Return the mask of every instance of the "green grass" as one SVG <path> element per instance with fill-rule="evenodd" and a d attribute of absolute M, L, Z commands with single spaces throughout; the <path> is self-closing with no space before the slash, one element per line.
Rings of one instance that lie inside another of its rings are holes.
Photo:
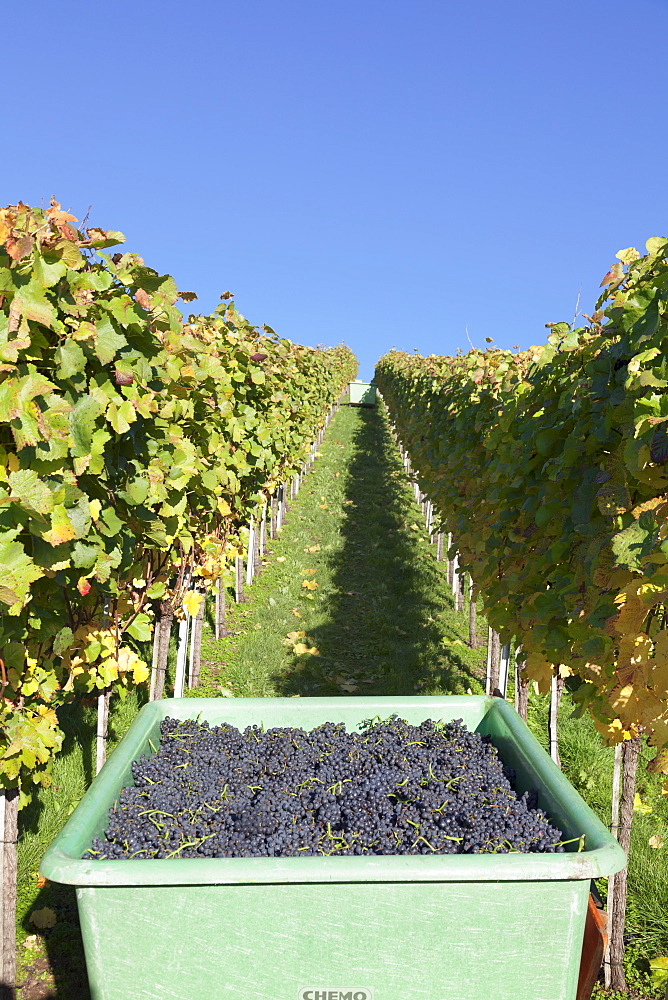
<path fill-rule="evenodd" d="M 342 408 L 333 421 L 314 468 L 290 508 L 287 520 L 245 602 L 229 609 L 227 625 L 233 634 L 217 643 L 212 637 L 210 617 L 203 644 L 201 686 L 192 694 L 250 696 L 329 696 L 348 693 L 387 695 L 482 692 L 485 650 L 471 651 L 464 641 L 468 634 L 467 618 L 454 612 L 444 564 L 435 560 L 436 547 L 430 543 L 382 410 Z M 284 642 L 290 632 L 304 631 L 303 642 L 320 653 L 296 655 Z M 316 581 L 315 591 L 301 586 L 304 582 Z M 480 622 L 481 639 L 487 628 Z"/>

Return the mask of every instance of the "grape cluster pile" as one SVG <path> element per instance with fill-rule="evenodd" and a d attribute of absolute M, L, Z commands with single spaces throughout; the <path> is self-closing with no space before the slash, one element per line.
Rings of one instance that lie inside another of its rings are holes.
<path fill-rule="evenodd" d="M 228 724 L 212 727 L 201 721 L 163 720 L 160 747 L 153 757 L 142 757 L 133 764 L 134 787 L 125 787 L 110 815 L 105 837 L 95 839 L 88 858 L 280 857 L 312 855 L 391 855 L 530 852 L 560 852 L 562 835 L 536 806 L 535 792 L 517 796 L 510 785 L 514 773 L 504 766 L 489 738 L 467 730 L 460 720 L 444 723 L 427 720 L 416 727 L 396 717 L 384 721 L 369 720 L 360 732 L 347 732 L 343 724 L 326 723 L 309 732 L 296 728 L 261 729 L 253 725 L 242 732 Z"/>

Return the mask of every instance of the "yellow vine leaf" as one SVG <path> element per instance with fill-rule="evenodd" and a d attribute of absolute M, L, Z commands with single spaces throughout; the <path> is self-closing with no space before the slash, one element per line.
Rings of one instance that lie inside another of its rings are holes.
<path fill-rule="evenodd" d="M 620 719 L 615 719 L 610 722 L 603 722 L 597 719 L 593 719 L 594 726 L 610 745 L 615 745 L 631 738 L 634 733 L 624 727 Z"/>
<path fill-rule="evenodd" d="M 302 588 L 307 589 L 312 591 L 318 588 L 318 583 L 314 580 L 303 580 L 302 583 Z"/>
<path fill-rule="evenodd" d="M 656 755 L 647 765 L 648 772 L 655 774 L 668 774 L 668 749 L 663 749 L 658 751 Z"/>
<path fill-rule="evenodd" d="M 662 716 L 665 710 L 666 706 L 665 702 L 656 696 L 652 690 L 642 686 L 636 690 L 635 717 L 631 720 L 636 724 L 640 724 L 647 729 L 651 730 L 656 720 Z"/>
<path fill-rule="evenodd" d="M 183 597 L 183 608 L 190 616 L 195 617 L 198 613 L 205 596 L 194 591 L 190 591 Z"/>
<path fill-rule="evenodd" d="M 606 621 L 606 632 L 612 636 L 622 636 L 631 633 L 638 634 L 647 615 L 648 611 L 647 605 L 636 596 L 622 591 L 614 601 L 622 605 L 620 612 Z"/>
<path fill-rule="evenodd" d="M 287 634 L 285 639 L 283 640 L 283 644 L 288 645 L 293 645 L 297 642 L 306 637 L 306 633 L 303 631 L 292 631 Z"/>
<path fill-rule="evenodd" d="M 359 690 L 359 686 L 353 681 L 343 676 L 338 676 L 335 680 L 335 682 L 341 690 L 347 693 L 352 693 Z"/>
<path fill-rule="evenodd" d="M 652 641 L 645 633 L 625 635 L 620 642 L 617 664 L 617 674 L 620 684 L 638 683 L 639 679 L 645 681 L 652 652 Z"/>
<path fill-rule="evenodd" d="M 128 647 L 123 647 L 119 650 L 118 661 L 118 670 L 122 673 L 132 673 L 134 683 L 141 683 L 147 680 L 150 674 L 149 668 L 143 660 L 138 656 L 136 652 Z"/>
<path fill-rule="evenodd" d="M 51 515 L 51 528 L 41 536 L 54 547 L 72 539 L 76 536 L 75 530 L 70 520 L 65 507 L 61 504 L 56 506 Z"/>
<path fill-rule="evenodd" d="M 543 694 L 549 692 L 553 674 L 553 666 L 541 653 L 534 652 L 527 654 L 526 661 L 526 668 L 527 674 L 532 680 L 536 682 L 539 692 Z"/>
<path fill-rule="evenodd" d="M 633 811 L 643 815 L 649 814 L 653 812 L 652 806 L 642 802 L 639 792 L 635 792 L 634 798 Z"/>
<path fill-rule="evenodd" d="M 56 924 L 57 920 L 55 912 L 50 907 L 45 907 L 33 911 L 30 915 L 30 922 L 35 926 L 41 930 L 51 928 Z"/>
<path fill-rule="evenodd" d="M 648 744 L 655 747 L 660 748 L 668 744 L 668 720 L 663 719 L 655 719 L 652 725 L 652 731 L 648 738 Z"/>
<path fill-rule="evenodd" d="M 149 678 L 150 674 L 148 666 L 144 663 L 140 661 L 133 670 L 133 681 L 137 684 L 143 683 Z"/>
<path fill-rule="evenodd" d="M 641 256 L 635 247 L 630 247 L 619 251 L 615 256 L 624 264 L 629 264 L 638 259 Z"/>
<path fill-rule="evenodd" d="M 644 511 L 645 512 L 655 510 L 659 513 L 658 509 L 665 506 L 668 510 L 668 504 L 666 504 L 666 496 L 660 496 L 648 500 L 640 504 L 633 508 L 632 513 L 636 521 Z"/>
<path fill-rule="evenodd" d="M 664 587 L 655 583 L 649 582 L 641 584 L 638 588 L 638 595 L 646 606 L 649 607 L 661 602 L 668 596 L 668 590 Z"/>
<path fill-rule="evenodd" d="M 657 659 L 668 659 L 668 629 L 666 630 L 662 630 L 656 638 L 655 643 L 655 655 Z"/>

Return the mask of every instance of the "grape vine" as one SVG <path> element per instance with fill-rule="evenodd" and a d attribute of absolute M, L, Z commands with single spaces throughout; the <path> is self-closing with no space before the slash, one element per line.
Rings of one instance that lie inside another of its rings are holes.
<path fill-rule="evenodd" d="M 156 616 L 166 604 L 179 614 L 191 580 L 212 582 L 224 575 L 238 552 L 249 516 L 302 461 L 327 412 L 357 368 L 350 350 L 301 347 L 277 336 L 270 328 L 255 329 L 237 312 L 228 292 L 212 317 L 191 316 L 185 323 L 175 303 L 195 297 L 178 291 L 172 277 L 156 274 L 137 254 L 104 252 L 125 240 L 119 232 L 73 226 L 78 221 L 53 201 L 47 211 L 20 204 L 0 209 L 0 545 L 2 622 L 0 626 L 0 788 L 20 788 L 23 803 L 35 784 L 49 784 L 51 760 L 62 744 L 56 709 L 75 697 L 146 681 L 149 672 L 135 645 L 151 637 Z"/>
<path fill-rule="evenodd" d="M 394 350 L 380 360 L 375 377 L 420 481 L 456 541 L 462 569 L 470 571 L 484 599 L 486 616 L 505 642 L 513 640 L 524 647 L 527 673 L 546 691 L 555 670 L 571 671 L 579 709 L 589 709 L 599 730 L 613 743 L 646 732 L 657 749 L 668 744 L 668 349 L 668 240 L 652 237 L 643 256 L 632 248 L 624 250 L 603 280 L 604 289 L 586 326 L 574 329 L 567 323 L 550 324 L 548 343 L 517 354 L 491 347 L 454 358 L 412 356 Z M 668 751 L 657 753 L 653 770 L 667 771 Z"/>

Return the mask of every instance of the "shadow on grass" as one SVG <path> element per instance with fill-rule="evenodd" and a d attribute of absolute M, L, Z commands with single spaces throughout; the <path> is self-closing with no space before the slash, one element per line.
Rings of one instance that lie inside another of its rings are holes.
<path fill-rule="evenodd" d="M 19 888 L 24 895 L 21 900 L 22 927 L 30 936 L 37 930 L 31 921 L 33 911 L 49 908 L 55 915 L 55 925 L 41 932 L 47 958 L 43 957 L 43 951 L 19 950 L 18 983 L 23 987 L 17 995 L 28 1000 L 90 1000 L 78 915 L 75 889 L 71 886 L 48 881 L 33 897 L 32 871 L 22 870 Z M 37 795 L 19 814 L 19 832 L 22 839 L 31 834 L 38 839 L 34 849 L 39 849 L 30 866 L 37 868 L 46 847 L 63 825 L 84 791 L 92 782 L 95 772 L 96 698 L 60 707 L 58 716 L 65 739 L 54 770 L 54 779 L 59 782 L 41 795 Z M 146 700 L 146 691 L 140 690 L 124 704 L 112 699 L 108 735 L 110 753 L 122 737 L 136 711 Z"/>
<path fill-rule="evenodd" d="M 42 932 L 48 962 L 28 958 L 19 966 L 17 980 L 22 989 L 17 996 L 38 1000 L 91 1000 L 78 915 L 75 887 L 48 882 L 40 891 L 34 903 L 34 909 L 38 910 L 47 907 L 57 913 L 57 921 L 54 927 Z M 27 924 L 26 928 L 34 934 L 35 928 Z M 47 979 L 43 980 L 43 973 L 47 973 Z M 32 979 L 36 971 L 37 980 Z"/>
<path fill-rule="evenodd" d="M 436 562 L 433 548 L 426 542 L 412 496 L 397 449 L 381 409 L 361 409 L 346 484 L 345 508 L 348 513 L 341 527 L 343 545 L 330 561 L 335 589 L 328 602 L 328 620 L 308 633 L 322 655 L 295 658 L 291 669 L 274 678 L 280 695 L 317 695 L 349 693 L 376 695 L 402 695 L 437 692 L 451 694 L 480 690 L 479 672 L 447 642 L 447 656 L 443 639 L 457 641 L 457 635 L 440 616 L 452 609 L 452 598 L 446 579 L 445 564 Z"/>

